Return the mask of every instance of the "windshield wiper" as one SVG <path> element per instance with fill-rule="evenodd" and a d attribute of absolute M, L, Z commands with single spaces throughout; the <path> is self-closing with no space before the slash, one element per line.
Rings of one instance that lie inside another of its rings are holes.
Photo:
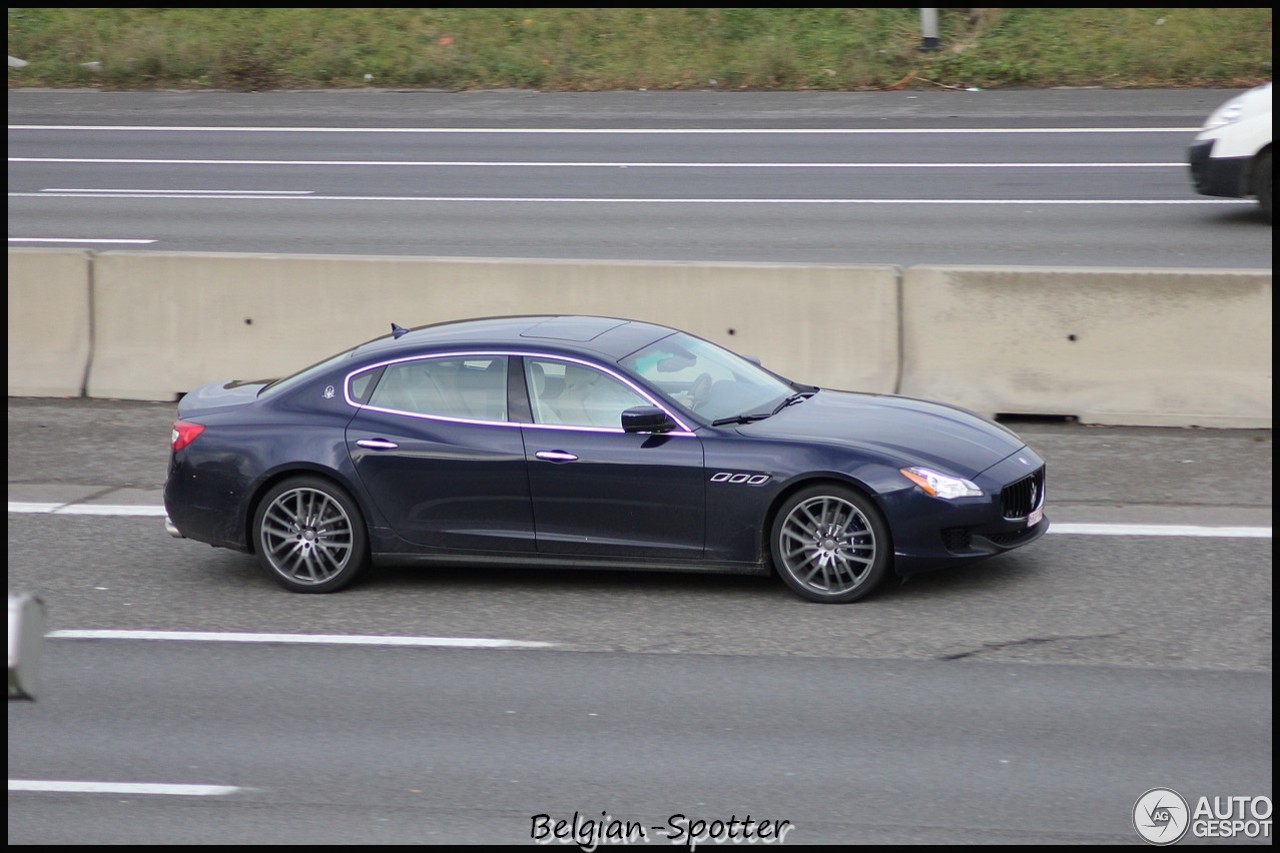
<path fill-rule="evenodd" d="M 729 424 L 745 424 L 769 418 L 791 405 L 801 402 L 816 394 L 818 390 L 816 387 L 810 387 L 789 396 L 781 402 L 771 411 L 764 411 L 748 413 L 712 420 L 712 426 L 717 426 Z"/>
<path fill-rule="evenodd" d="M 774 408 L 771 414 L 775 415 L 791 405 L 801 402 L 807 399 L 817 393 L 817 389 L 808 389 L 794 393 L 786 398 Z"/>
<path fill-rule="evenodd" d="M 755 413 L 748 413 L 717 419 L 711 422 L 711 426 L 719 426 L 729 424 L 745 424 L 765 419 L 772 416 L 773 412 L 757 412 Z"/>

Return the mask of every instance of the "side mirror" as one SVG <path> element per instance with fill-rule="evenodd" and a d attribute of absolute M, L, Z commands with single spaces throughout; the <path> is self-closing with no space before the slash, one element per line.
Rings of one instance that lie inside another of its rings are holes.
<path fill-rule="evenodd" d="M 625 433 L 658 433 L 670 431 L 676 426 L 669 416 L 662 409 L 652 406 L 638 406 L 624 410 L 621 414 L 621 424 Z"/>

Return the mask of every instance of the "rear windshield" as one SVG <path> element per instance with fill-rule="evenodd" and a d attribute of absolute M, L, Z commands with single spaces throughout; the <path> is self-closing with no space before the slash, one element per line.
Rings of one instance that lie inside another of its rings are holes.
<path fill-rule="evenodd" d="M 275 380 L 263 388 L 259 393 L 258 397 L 267 397 L 299 386 L 316 376 L 327 372 L 352 355 L 357 347 L 330 357 L 289 376 Z"/>

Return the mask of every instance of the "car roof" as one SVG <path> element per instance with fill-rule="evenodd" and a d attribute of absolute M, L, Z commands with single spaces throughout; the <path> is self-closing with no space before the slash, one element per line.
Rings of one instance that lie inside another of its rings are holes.
<path fill-rule="evenodd" d="M 457 347 L 475 348 L 568 350 L 591 352 L 614 360 L 619 359 L 648 344 L 677 332 L 671 328 L 647 322 L 602 316 L 576 315 L 521 315 L 451 321 L 403 330 L 393 326 L 398 331 L 361 345 L 353 355 L 386 357 L 430 347 L 452 348 Z"/>

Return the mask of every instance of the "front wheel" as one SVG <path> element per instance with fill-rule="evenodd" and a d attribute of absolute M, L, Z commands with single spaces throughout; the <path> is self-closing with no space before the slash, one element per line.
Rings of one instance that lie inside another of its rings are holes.
<path fill-rule="evenodd" d="M 255 514 L 253 526 L 256 553 L 259 561 L 273 578 L 290 590 L 303 593 L 325 593 L 335 591 L 349 584 L 369 563 L 367 533 L 358 507 L 344 490 L 319 477 L 296 477 L 276 485 L 264 495 Z"/>
<path fill-rule="evenodd" d="M 825 484 L 802 489 L 781 506 L 772 526 L 770 548 L 773 565 L 786 584 L 800 596 L 811 601 L 827 603 L 847 603 L 862 599 L 873 591 L 889 572 L 892 550 L 888 528 L 879 511 L 869 499 L 849 488 L 834 484 Z"/>

